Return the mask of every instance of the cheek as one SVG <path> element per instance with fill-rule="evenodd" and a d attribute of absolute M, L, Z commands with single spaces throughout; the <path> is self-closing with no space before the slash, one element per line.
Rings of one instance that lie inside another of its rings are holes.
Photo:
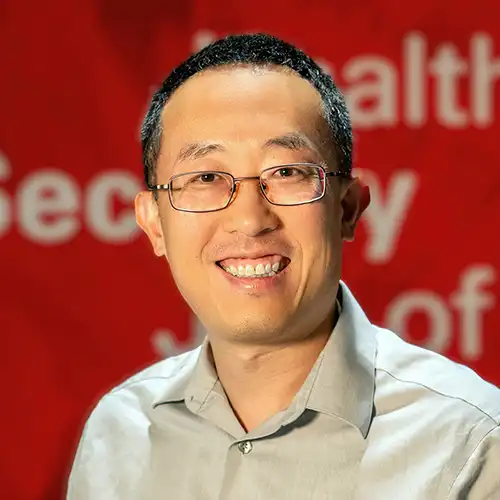
<path fill-rule="evenodd" d="M 203 216 L 180 212 L 170 213 L 163 220 L 163 230 L 168 259 L 173 273 L 177 273 L 182 270 L 181 265 L 186 269 L 185 263 L 191 267 L 201 263 L 201 254 L 204 247 L 209 239 L 210 229 L 203 221 Z"/>
<path fill-rule="evenodd" d="M 304 251 L 311 253 L 316 257 L 320 254 L 325 253 L 330 246 L 335 246 L 336 242 L 340 240 L 341 231 L 340 222 L 340 216 L 332 203 L 326 203 L 331 200 L 325 200 L 325 203 L 314 203 L 310 205 L 304 205 L 302 210 L 290 217 L 289 226 L 295 238 Z"/>
<path fill-rule="evenodd" d="M 333 207 L 333 203 L 328 203 L 312 204 L 305 208 L 302 212 L 292 219 L 294 238 L 301 249 L 301 264 L 300 279 L 304 281 L 306 288 L 311 286 L 315 289 L 321 283 L 325 282 L 325 275 L 337 276 L 341 263 L 341 253 L 342 243 L 341 238 L 340 217 Z"/>

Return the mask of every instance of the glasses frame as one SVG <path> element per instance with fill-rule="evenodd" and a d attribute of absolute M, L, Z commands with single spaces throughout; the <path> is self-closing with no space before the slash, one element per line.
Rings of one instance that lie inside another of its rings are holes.
<path fill-rule="evenodd" d="M 327 171 L 323 165 L 305 162 L 291 163 L 273 166 L 265 169 L 257 176 L 234 177 L 233 175 L 227 172 L 215 170 L 209 170 L 185 172 L 173 175 L 169 180 L 167 184 L 161 184 L 148 186 L 148 190 L 153 192 L 164 191 L 168 191 L 170 204 L 172 208 L 178 211 L 192 213 L 207 213 L 220 211 L 225 209 L 234 201 L 238 183 L 247 180 L 258 180 L 261 193 L 268 202 L 275 206 L 296 206 L 313 203 L 322 199 L 326 192 L 326 179 L 329 177 L 337 177 L 350 178 L 351 176 L 349 172 L 339 170 L 333 171 Z M 271 170 L 288 167 L 293 167 L 296 166 L 308 166 L 318 168 L 323 172 L 322 187 L 323 185 L 322 193 L 318 196 L 311 200 L 290 204 L 277 203 L 270 200 L 265 193 L 263 184 L 261 180 L 264 173 Z M 230 177 L 232 181 L 231 191 L 226 204 L 220 208 L 208 210 L 196 210 L 184 209 L 176 207 L 172 199 L 172 182 L 179 177 L 188 174 L 206 174 L 208 173 L 223 174 Z"/>

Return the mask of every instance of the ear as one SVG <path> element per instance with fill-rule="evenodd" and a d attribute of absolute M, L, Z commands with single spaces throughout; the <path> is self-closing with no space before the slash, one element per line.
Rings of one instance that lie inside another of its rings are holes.
<path fill-rule="evenodd" d="M 345 241 L 353 241 L 357 223 L 363 213 L 369 205 L 370 201 L 370 194 L 369 187 L 363 183 L 359 178 L 351 178 L 342 187 L 341 195 L 342 217 L 342 239 Z"/>
<path fill-rule="evenodd" d="M 155 255 L 160 256 L 166 256 L 166 251 L 158 204 L 154 198 L 152 192 L 148 191 L 138 193 L 135 199 L 135 207 L 136 221 L 138 225 L 147 235 L 152 245 Z"/>

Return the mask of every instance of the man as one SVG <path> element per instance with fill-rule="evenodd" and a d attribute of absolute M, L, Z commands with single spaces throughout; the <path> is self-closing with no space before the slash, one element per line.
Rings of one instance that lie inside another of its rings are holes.
<path fill-rule="evenodd" d="M 70 477 L 69 499 L 231 499 L 302 500 L 311 499 L 500 499 L 500 392 L 469 370 L 431 352 L 407 344 L 393 333 L 372 325 L 340 277 L 342 242 L 353 239 L 356 225 L 370 198 L 358 180 L 351 176 L 352 136 L 346 105 L 334 84 L 309 57 L 290 45 L 266 35 L 244 35 L 217 41 L 176 68 L 153 98 L 142 129 L 145 175 L 149 189 L 136 198 L 137 222 L 149 237 L 156 255 L 166 258 L 180 292 L 210 333 L 199 349 L 162 361 L 127 381 L 102 398 L 87 422 Z"/>

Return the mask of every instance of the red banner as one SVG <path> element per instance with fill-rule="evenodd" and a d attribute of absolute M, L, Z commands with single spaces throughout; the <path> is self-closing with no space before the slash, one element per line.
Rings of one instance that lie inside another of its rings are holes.
<path fill-rule="evenodd" d="M 7 348 L 3 363 L 3 450 L 0 471 L 3 495 L 10 499 L 62 499 L 67 473 L 85 416 L 101 394 L 127 376 L 159 358 L 198 344 L 203 332 L 176 291 L 165 263 L 155 258 L 135 225 L 131 200 L 142 185 L 138 128 L 152 90 L 176 64 L 211 40 L 230 33 L 268 31 L 300 46 L 330 71 L 347 96 L 356 133 L 356 168 L 371 186 L 372 205 L 361 224 L 356 242 L 346 245 L 344 278 L 374 323 L 390 327 L 409 340 L 438 351 L 468 365 L 496 384 L 500 384 L 498 360 L 500 318 L 496 308 L 500 291 L 500 241 L 496 236 L 500 212 L 499 120 L 500 38 L 497 2 L 487 0 L 471 10 L 468 2 L 422 0 L 411 6 L 390 0 L 348 3 L 289 1 L 241 3 L 202 0 L 175 3 L 147 0 L 140 2 L 20 2 L 5 0 L 0 7 L 2 58 L 0 144 L 0 329 Z"/>

